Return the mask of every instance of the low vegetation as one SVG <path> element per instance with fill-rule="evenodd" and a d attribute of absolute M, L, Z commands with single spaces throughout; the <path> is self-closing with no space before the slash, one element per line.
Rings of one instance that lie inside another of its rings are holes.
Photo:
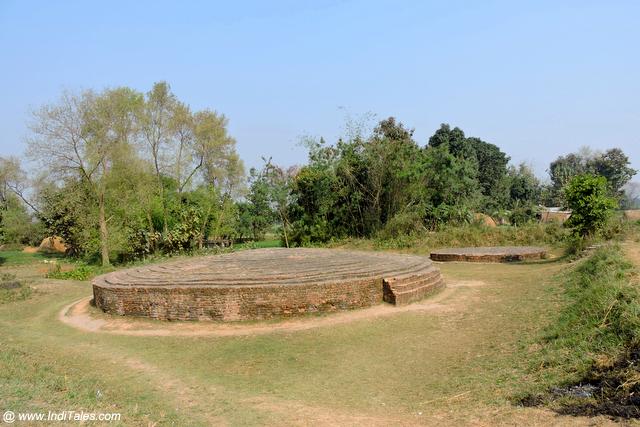
<path fill-rule="evenodd" d="M 627 261 L 619 246 L 608 245 L 597 250 L 558 277 L 563 286 L 558 315 L 546 329 L 536 358 L 532 361 L 533 374 L 538 384 L 546 388 L 548 392 L 529 395 L 522 401 L 527 404 L 548 404 L 563 413 L 588 414 L 602 413 L 615 416 L 630 417 L 640 417 L 639 403 L 640 387 L 640 294 L 637 268 Z"/>
<path fill-rule="evenodd" d="M 22 280 L 18 280 L 15 274 L 7 273 L 2 273 L 0 276 L 0 304 L 16 301 L 24 300 L 30 296 L 33 290 Z"/>

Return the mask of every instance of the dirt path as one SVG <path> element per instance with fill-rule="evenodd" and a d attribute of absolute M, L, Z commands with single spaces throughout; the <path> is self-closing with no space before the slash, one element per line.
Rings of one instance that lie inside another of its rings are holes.
<path fill-rule="evenodd" d="M 497 425 L 533 425 L 537 426 L 610 425 L 616 424 L 602 417 L 594 418 L 560 416 L 553 412 L 539 408 L 519 408 L 508 403 L 496 405 L 479 404 L 472 383 L 462 388 L 454 384 L 440 396 L 422 403 L 413 410 L 401 411 L 396 408 L 371 408 L 364 410 L 335 406 L 304 397 L 281 397 L 273 394 L 243 390 L 205 376 L 197 370 L 172 370 L 163 365 L 163 361 L 145 357 L 123 345 L 120 351 L 111 351 L 109 357 L 125 369 L 141 373 L 149 381 L 149 385 L 167 397 L 172 403 L 192 414 L 195 420 L 211 425 L 230 425 L 238 422 L 229 411 L 250 411 L 260 415 L 255 424 L 275 424 L 287 426 L 325 426 L 342 425 L 357 426 L 472 425 L 480 426 Z M 441 329 L 462 334 L 466 331 L 459 328 L 465 318 L 475 319 L 503 298 L 500 293 L 510 285 L 505 282 L 487 282 L 472 279 L 485 277 L 468 274 L 464 279 L 451 280 L 443 291 L 421 302 L 401 307 L 383 305 L 355 311 L 341 312 L 329 315 L 274 322 L 227 324 L 208 322 L 167 322 L 106 316 L 91 307 L 87 297 L 68 305 L 57 314 L 59 320 L 76 329 L 94 334 L 151 337 L 224 337 L 260 335 L 282 332 L 295 332 L 384 318 L 403 313 L 423 313 L 441 319 Z M 441 360 L 431 354 L 440 351 L 443 342 L 438 331 L 432 336 L 439 347 L 425 353 L 421 363 Z M 439 379 L 426 377 L 425 387 L 437 385 Z M 466 351 L 467 345 L 459 348 L 456 341 L 450 351 Z M 640 258 L 640 247 L 636 247 L 637 254 Z M 491 317 L 499 319 L 499 313 Z M 438 363 L 442 368 L 449 365 Z"/>
<path fill-rule="evenodd" d="M 91 297 L 86 297 L 63 308 L 57 317 L 64 323 L 82 331 L 135 336 L 202 336 L 221 337 L 266 334 L 276 332 L 287 332 L 302 331 L 321 327 L 325 327 L 410 312 L 432 312 L 459 311 L 463 302 L 456 297 L 462 289 L 471 289 L 485 285 L 480 281 L 459 281 L 448 285 L 443 291 L 421 302 L 398 307 L 387 304 L 382 304 L 364 309 L 334 313 L 323 317 L 312 317 L 282 321 L 275 323 L 266 322 L 255 324 L 244 324 L 201 322 L 166 322 L 143 319 L 129 319 L 122 317 L 114 317 L 93 313 L 90 304 Z"/>

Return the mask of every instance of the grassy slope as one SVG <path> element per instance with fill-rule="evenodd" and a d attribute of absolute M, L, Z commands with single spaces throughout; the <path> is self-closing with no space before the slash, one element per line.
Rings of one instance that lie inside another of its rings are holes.
<path fill-rule="evenodd" d="M 548 323 L 559 301 L 558 283 L 548 279 L 564 266 L 549 261 L 541 264 L 503 265 L 446 264 L 441 267 L 449 282 L 470 281 L 477 286 L 459 287 L 439 312 L 418 312 L 295 333 L 281 333 L 250 337 L 133 337 L 82 333 L 55 320 L 62 306 L 91 293 L 88 282 L 48 281 L 36 286 L 36 292 L 27 300 L 0 305 L 0 400 L 5 408 L 17 410 L 80 409 L 122 412 L 126 425 L 145 425 L 149 420 L 163 425 L 258 424 L 340 423 L 345 424 L 396 424 L 549 422 L 554 417 L 540 410 L 513 407 L 510 397 L 526 388 L 529 344 Z"/>
<path fill-rule="evenodd" d="M 565 271 L 559 279 L 563 289 L 560 295 L 562 303 L 554 322 L 545 329 L 540 350 L 532 360 L 532 379 L 544 389 L 543 393 L 526 396 L 529 401 L 548 404 L 561 412 L 574 413 L 604 413 L 617 416 L 638 417 L 636 396 L 640 390 L 640 375 L 637 364 L 640 341 L 640 299 L 638 269 L 628 260 L 619 245 L 608 245 L 598 249 Z M 551 387 L 589 384 L 599 388 L 592 399 L 574 398 L 547 392 Z M 638 250 L 640 245 L 627 243 L 628 247 Z"/>

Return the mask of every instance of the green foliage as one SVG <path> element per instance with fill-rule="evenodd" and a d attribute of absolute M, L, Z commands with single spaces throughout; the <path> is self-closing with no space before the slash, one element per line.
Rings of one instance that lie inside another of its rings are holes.
<path fill-rule="evenodd" d="M 525 167 L 507 169 L 508 157 L 496 146 L 477 138 L 467 138 L 461 129 L 443 124 L 430 139 L 428 145 L 422 149 L 413 139 L 413 130 L 408 129 L 391 117 L 380 122 L 371 136 L 366 138 L 360 134 L 349 140 L 339 140 L 335 146 L 327 146 L 322 139 L 318 142 L 307 141 L 309 152 L 309 164 L 298 171 L 291 185 L 292 198 L 289 210 L 292 221 L 292 242 L 303 245 L 348 237 L 369 237 L 374 235 L 398 238 L 402 234 L 410 234 L 425 227 L 434 230 L 446 224 L 466 224 L 472 222 L 475 211 L 493 211 L 516 208 L 513 223 L 522 224 L 535 218 L 534 206 L 539 196 L 539 184 L 529 169 Z"/>
<path fill-rule="evenodd" d="M 41 224 L 34 220 L 27 210 L 23 203 L 15 196 L 8 194 L 4 203 L 0 202 L 0 242 L 6 244 L 16 243 L 27 245 L 39 245 L 44 236 Z"/>
<path fill-rule="evenodd" d="M 171 253 L 201 247 L 206 238 L 232 235 L 237 217 L 233 201 L 243 174 L 243 166 L 235 150 L 235 140 L 227 134 L 227 117 L 211 110 L 193 112 L 175 97 L 167 83 L 159 82 L 145 95 L 124 86 L 99 92 L 87 91 L 78 94 L 64 93 L 58 102 L 34 111 L 29 141 L 29 154 L 46 168 L 54 178 L 53 183 L 39 188 L 39 217 L 46 227 L 48 234 L 61 236 L 70 246 L 73 253 L 86 259 L 93 260 L 99 257 L 104 266 L 116 259 L 125 261 L 161 250 Z"/>
<path fill-rule="evenodd" d="M 198 206 L 185 206 L 173 212 L 173 216 L 177 219 L 166 235 L 164 235 L 161 245 L 165 253 L 175 253 L 190 250 L 195 246 L 195 241 L 199 234 L 200 227 L 202 220 L 202 212 Z"/>
<path fill-rule="evenodd" d="M 423 230 L 409 234 L 396 233 L 398 237 L 392 237 L 383 230 L 373 239 L 345 239 L 336 241 L 333 245 L 365 249 L 408 249 L 412 252 L 419 253 L 429 253 L 432 249 L 448 247 L 489 246 L 532 245 L 555 246 L 564 245 L 570 235 L 567 229 L 556 223 L 529 223 L 522 226 L 510 226 L 488 227 L 476 224 L 456 225 L 443 225 L 436 231 L 429 231 Z"/>
<path fill-rule="evenodd" d="M 249 183 L 250 181 L 249 193 L 247 197 L 247 202 L 243 208 L 245 227 L 249 228 L 254 240 L 262 240 L 266 232 L 274 222 L 276 214 L 270 205 L 269 184 L 263 173 L 252 167 L 250 171 Z"/>
<path fill-rule="evenodd" d="M 571 153 L 565 156 L 560 156 L 550 164 L 549 172 L 552 183 L 552 201 L 558 206 L 564 204 L 564 189 L 574 176 L 585 174 L 591 174 L 605 177 L 609 195 L 619 200 L 623 197 L 623 188 L 637 172 L 630 167 L 630 161 L 620 148 L 612 148 L 603 153 L 593 153 L 587 149 L 583 149 L 578 153 Z"/>
<path fill-rule="evenodd" d="M 605 178 L 586 174 L 576 176 L 569 182 L 565 189 L 565 198 L 572 213 L 566 225 L 572 228 L 576 234 L 584 237 L 588 236 L 592 236 L 604 226 L 607 220 L 611 215 L 612 209 L 616 207 L 616 202 L 607 195 L 607 182 Z"/>
<path fill-rule="evenodd" d="M 96 275 L 96 270 L 92 267 L 85 264 L 81 264 L 77 266 L 73 269 L 68 271 L 62 271 L 60 265 L 56 263 L 55 269 L 46 275 L 48 278 L 68 280 L 73 280 L 84 281 L 89 279 Z"/>
<path fill-rule="evenodd" d="M 424 226 L 422 218 L 415 212 L 404 212 L 397 214 L 387 222 L 382 230 L 377 235 L 378 238 L 383 239 L 396 239 L 417 234 L 423 232 L 425 227 Z"/>
<path fill-rule="evenodd" d="M 39 210 L 38 217 L 44 227 L 47 236 L 58 236 L 62 238 L 69 249 L 71 255 L 87 255 L 96 250 L 99 238 L 97 232 L 97 217 L 90 194 L 81 181 L 66 180 L 61 187 L 48 186 L 42 189 L 39 195 Z"/>
<path fill-rule="evenodd" d="M 590 169 L 597 175 L 605 177 L 607 181 L 610 194 L 618 199 L 622 198 L 623 192 L 623 188 L 637 172 L 637 171 L 630 167 L 630 160 L 620 148 L 613 148 L 600 155 L 595 157 L 590 163 Z"/>

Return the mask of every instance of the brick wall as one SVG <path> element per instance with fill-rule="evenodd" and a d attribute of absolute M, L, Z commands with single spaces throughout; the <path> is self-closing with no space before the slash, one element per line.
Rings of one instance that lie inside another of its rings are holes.
<path fill-rule="evenodd" d="M 207 287 L 189 286 L 114 286 L 93 283 L 94 303 L 106 313 L 149 317 L 164 320 L 219 320 L 226 321 L 263 319 L 301 315 L 310 312 L 324 312 L 367 307 L 381 303 L 383 298 L 382 278 L 349 282 L 291 285 Z"/>

